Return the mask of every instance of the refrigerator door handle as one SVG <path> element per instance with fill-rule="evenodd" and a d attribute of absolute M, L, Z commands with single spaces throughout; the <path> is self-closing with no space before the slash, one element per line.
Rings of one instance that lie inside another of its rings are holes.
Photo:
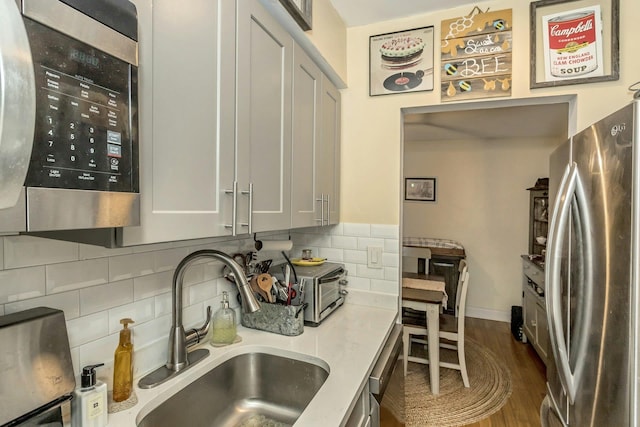
<path fill-rule="evenodd" d="M 576 163 L 572 163 L 566 170 L 560 185 L 558 201 L 554 207 L 549 231 L 546 277 L 547 290 L 546 295 L 547 314 L 552 351 L 557 367 L 559 379 L 571 403 L 574 403 L 583 370 L 586 350 L 586 335 L 591 309 L 591 272 L 589 267 L 592 256 L 591 241 L 588 236 L 584 236 L 585 273 L 584 282 L 579 284 L 584 295 L 583 305 L 580 309 L 581 321 L 572 347 L 575 349 L 575 369 L 572 371 L 569 359 L 569 351 L 563 327 L 563 316 L 561 278 L 561 265 L 562 249 L 570 216 L 572 203 L 577 209 L 582 224 L 577 232 L 584 233 L 591 229 L 586 203 L 586 197 L 578 176 L 578 168 Z"/>

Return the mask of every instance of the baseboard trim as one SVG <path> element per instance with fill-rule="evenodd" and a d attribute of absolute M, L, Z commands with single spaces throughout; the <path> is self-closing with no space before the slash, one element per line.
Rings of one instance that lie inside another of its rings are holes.
<path fill-rule="evenodd" d="M 483 308 L 471 307 L 467 306 L 465 316 L 470 317 L 503 322 L 510 323 L 511 319 L 511 315 L 509 311 L 492 310 Z"/>

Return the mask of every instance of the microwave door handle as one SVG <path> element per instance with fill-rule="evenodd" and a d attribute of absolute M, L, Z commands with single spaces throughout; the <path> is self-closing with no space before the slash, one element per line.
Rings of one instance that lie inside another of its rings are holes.
<path fill-rule="evenodd" d="M 0 210 L 15 206 L 21 193 L 28 170 L 34 139 L 35 115 L 36 104 L 35 95 L 35 81 L 31 51 L 27 35 L 20 12 L 15 1 L 0 1 L 0 64 L 0 93 Z"/>
<path fill-rule="evenodd" d="M 567 169 L 560 185 L 558 201 L 554 207 L 549 233 L 546 276 L 546 301 L 549 332 L 553 355 L 556 362 L 559 378 L 564 390 L 572 403 L 574 403 L 583 366 L 580 360 L 584 357 L 586 339 L 580 339 L 580 335 L 584 336 L 584 329 L 579 335 L 576 350 L 578 350 L 576 371 L 572 373 L 569 358 L 569 352 L 562 323 L 563 319 L 560 270 L 561 262 L 561 251 L 569 222 L 570 209 L 575 195 L 581 208 L 585 208 L 584 194 L 578 178 L 577 164 L 573 163 Z M 591 288 L 588 283 L 579 285 L 587 288 Z M 580 325 L 584 328 L 588 323 Z"/>

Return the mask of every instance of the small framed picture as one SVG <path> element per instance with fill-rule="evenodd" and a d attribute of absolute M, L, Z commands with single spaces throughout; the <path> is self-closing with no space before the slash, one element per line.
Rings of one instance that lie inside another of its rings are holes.
<path fill-rule="evenodd" d="M 417 201 L 436 202 L 436 178 L 431 177 L 429 178 L 405 178 L 405 200 L 410 201 Z"/>
<path fill-rule="evenodd" d="M 530 3 L 531 49 L 530 88 L 537 88 L 619 80 L 619 0 L 540 0 Z"/>

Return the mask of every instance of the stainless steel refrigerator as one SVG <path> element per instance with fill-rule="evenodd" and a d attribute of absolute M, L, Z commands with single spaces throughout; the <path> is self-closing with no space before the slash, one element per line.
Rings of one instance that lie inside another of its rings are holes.
<path fill-rule="evenodd" d="M 638 426 L 638 286 L 640 239 L 640 155 L 638 151 L 640 104 L 635 101 L 577 134 L 557 149 L 550 158 L 550 196 L 553 215 L 550 220 L 546 260 L 546 302 L 552 354 L 547 369 L 547 394 L 541 408 L 542 426 Z"/>

